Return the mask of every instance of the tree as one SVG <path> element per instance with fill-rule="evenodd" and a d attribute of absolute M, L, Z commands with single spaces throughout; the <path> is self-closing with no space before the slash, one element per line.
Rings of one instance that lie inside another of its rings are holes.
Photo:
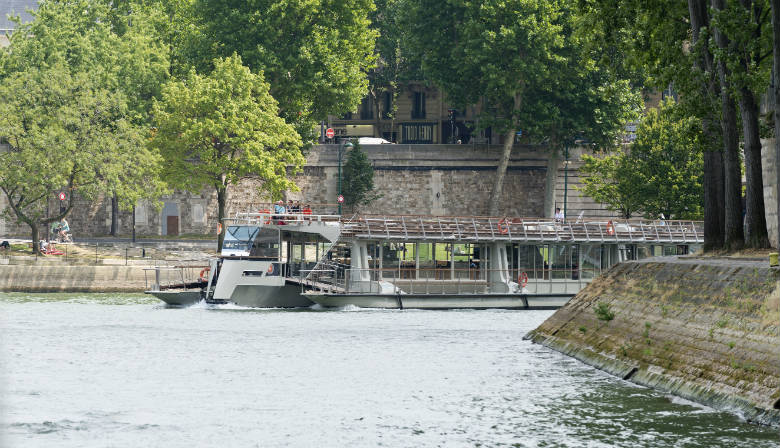
<path fill-rule="evenodd" d="M 609 210 L 619 212 L 623 218 L 628 219 L 641 210 L 642 202 L 642 188 L 639 174 L 635 169 L 629 156 L 621 152 L 601 158 L 588 155 L 582 155 L 583 165 L 579 171 L 584 174 L 582 190 L 593 199 L 606 205 Z"/>
<path fill-rule="evenodd" d="M 733 0 L 726 2 L 722 0 L 712 0 L 712 25 L 715 30 L 717 44 L 716 61 L 724 67 L 725 81 L 732 87 L 727 93 L 738 102 L 742 122 L 745 176 L 746 181 L 744 226 L 745 230 L 745 243 L 747 247 L 760 248 L 769 246 L 765 214 L 761 153 L 762 149 L 758 100 L 766 91 L 769 84 L 770 61 L 772 36 L 769 5 L 767 0 Z"/>
<path fill-rule="evenodd" d="M 780 82 L 776 81 L 780 79 L 780 0 L 771 0 L 773 43 L 773 72 L 772 94 L 774 97 L 774 110 L 773 110 L 775 145 L 774 149 L 775 155 L 775 182 L 776 188 L 780 188 Z M 776 193 L 776 195 L 777 241 L 778 248 L 780 248 L 780 193 Z"/>
<path fill-rule="evenodd" d="M 714 0 L 710 9 L 710 0 L 690 0 L 686 3 L 670 0 L 651 2 L 632 0 L 617 2 L 610 0 L 579 0 L 578 6 L 587 19 L 583 22 L 595 33 L 603 37 L 602 44 L 614 52 L 604 63 L 622 65 L 624 70 L 639 72 L 645 75 L 642 81 L 646 87 L 661 90 L 672 86 L 679 94 L 687 113 L 700 119 L 706 146 L 704 182 L 705 198 L 705 248 L 714 249 L 725 247 L 733 249 L 743 246 L 740 192 L 741 183 L 737 123 L 731 75 L 722 54 L 731 46 L 726 35 L 712 25 L 712 11 L 721 9 L 720 0 Z"/>
<path fill-rule="evenodd" d="M 583 156 L 586 165 L 580 170 L 589 176 L 583 180 L 585 193 L 597 200 L 607 204 L 609 209 L 619 211 L 624 218 L 641 211 L 646 217 L 654 219 L 662 215 L 672 219 L 700 219 L 703 207 L 702 171 L 703 159 L 703 139 L 700 121 L 685 114 L 683 110 L 672 101 L 661 103 L 660 108 L 649 110 L 637 129 L 637 138 L 628 150 L 600 159 L 590 156 Z"/>
<path fill-rule="evenodd" d="M 289 178 L 288 165 L 294 175 L 302 169 L 304 159 L 300 151 L 301 139 L 292 126 L 279 117 L 277 102 L 270 94 L 270 88 L 261 74 L 255 74 L 243 65 L 240 56 L 234 55 L 225 59 L 219 58 L 213 62 L 214 70 L 206 76 L 200 75 L 193 70 L 184 81 L 173 80 L 163 87 L 161 100 L 156 102 L 153 107 L 157 128 L 151 144 L 166 158 L 165 175 L 171 184 L 179 188 L 197 191 L 209 186 L 216 190 L 218 202 L 218 219 L 221 224 L 225 214 L 228 186 L 243 178 L 255 176 L 263 181 L 261 191 L 276 199 L 286 190 L 298 190 Z M 221 251 L 225 228 L 219 235 L 218 246 Z"/>
<path fill-rule="evenodd" d="M 39 239 L 39 227 L 67 216 L 73 206 L 73 195 L 89 200 L 115 193 L 121 207 L 130 208 L 139 198 L 154 198 L 163 191 L 158 175 L 160 158 L 145 147 L 144 128 L 136 124 L 137 113 L 135 97 L 124 89 L 143 91 L 141 86 L 126 82 L 134 69 L 147 74 L 165 74 L 167 65 L 154 63 L 157 54 L 166 50 L 140 35 L 126 46 L 108 24 L 106 7 L 97 2 L 82 0 L 74 3 L 46 2 L 40 5 L 33 22 L 20 26 L 12 36 L 10 46 L 0 53 L 0 134 L 10 145 L 10 149 L 0 154 L 0 188 L 7 197 L 11 208 L 5 212 L 30 226 L 34 243 Z M 70 200 L 64 212 L 51 216 L 46 215 L 46 202 L 58 191 L 64 191 Z"/>
<path fill-rule="evenodd" d="M 195 0 L 194 9 L 215 55 L 225 57 L 237 52 L 248 67 L 257 73 L 262 72 L 271 87 L 271 94 L 279 103 L 280 114 L 289 123 L 293 124 L 307 142 L 311 136 L 314 123 L 331 115 L 341 115 L 355 108 L 365 95 L 367 87 L 366 72 L 374 63 L 373 51 L 376 33 L 370 29 L 368 15 L 374 8 L 372 0 L 315 1 L 303 2 L 291 0 Z M 207 70 L 211 60 L 206 60 L 196 66 L 202 71 Z"/>
<path fill-rule="evenodd" d="M 407 0 L 403 12 L 406 45 L 420 61 L 422 73 L 444 91 L 450 101 L 457 105 L 481 104 L 480 125 L 490 126 L 503 135 L 504 146 L 493 182 L 488 213 L 497 214 L 506 171 L 517 131 L 522 130 L 522 135 L 533 135 L 537 142 L 548 141 L 557 150 L 583 131 L 592 133 L 594 140 L 600 132 L 587 129 L 583 119 L 568 112 L 582 105 L 586 113 L 578 116 L 598 117 L 593 123 L 604 126 L 604 135 L 613 134 L 624 123 L 610 114 L 601 116 L 600 112 L 611 112 L 609 105 L 631 103 L 612 99 L 604 104 L 601 99 L 604 94 L 613 93 L 623 86 L 618 79 L 598 73 L 598 68 L 588 56 L 579 51 L 579 39 L 572 34 L 574 17 L 572 8 L 564 1 L 514 0 L 506 2 L 487 2 L 451 1 L 444 8 L 436 0 Z M 605 105 L 602 109 L 589 107 L 594 101 Z M 573 109 L 572 100 L 580 102 Z"/>
<path fill-rule="evenodd" d="M 380 197 L 375 193 L 373 180 L 374 172 L 373 167 L 366 155 L 360 148 L 360 144 L 355 140 L 352 148 L 348 153 L 343 172 L 343 184 L 342 189 L 345 205 L 349 206 L 353 212 L 358 207 L 362 205 L 366 205 Z"/>

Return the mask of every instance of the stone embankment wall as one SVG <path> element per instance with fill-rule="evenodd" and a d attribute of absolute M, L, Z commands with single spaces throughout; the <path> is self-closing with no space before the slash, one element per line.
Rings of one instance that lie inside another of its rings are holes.
<path fill-rule="evenodd" d="M 526 337 L 619 377 L 717 408 L 738 412 L 750 420 L 780 426 L 780 271 L 768 267 L 766 262 L 694 260 L 633 262 L 618 265 L 592 283 Z M 603 319 L 608 313 L 596 311 L 600 308 L 615 314 L 612 320 Z"/>
<path fill-rule="evenodd" d="M 146 285 L 143 266 L 105 266 L 59 265 L 0 265 L 0 291 L 15 292 L 143 292 Z M 154 281 L 154 273 L 148 274 L 150 281 Z"/>
<path fill-rule="evenodd" d="M 382 197 L 361 211 L 368 213 L 454 215 L 486 215 L 495 172 L 502 152 L 501 145 L 362 145 L 363 149 L 375 168 L 375 188 Z M 158 209 L 147 203 L 137 203 L 135 217 L 136 235 L 214 234 L 217 226 L 216 211 L 216 193 L 210 188 L 198 193 L 178 192 L 161 199 L 162 207 Z M 498 214 L 514 216 L 543 216 L 548 153 L 544 147 L 516 145 L 511 155 Z M 335 213 L 338 187 L 338 145 L 318 145 L 308 150 L 306 167 L 294 180 L 302 191 L 287 193 L 286 198 L 312 204 L 332 204 L 315 207 L 315 213 Z M 72 232 L 76 237 L 108 235 L 111 224 L 111 198 L 102 197 L 92 202 L 75 197 L 74 207 L 68 219 Z M 228 214 L 246 210 L 258 211 L 254 205 L 268 200 L 258 193 L 259 180 L 248 179 L 228 189 Z M 30 233 L 28 226 L 0 217 L 0 238 L 12 235 L 27 237 Z M 118 234 L 130 235 L 133 225 L 133 214 L 128 211 L 120 211 Z M 48 207 L 53 216 L 61 205 L 53 193 Z M 0 194 L 0 211 L 8 205 L 4 196 Z M 174 223 L 168 220 L 168 216 L 175 217 Z M 176 225 L 177 229 L 169 229 L 168 225 Z"/>

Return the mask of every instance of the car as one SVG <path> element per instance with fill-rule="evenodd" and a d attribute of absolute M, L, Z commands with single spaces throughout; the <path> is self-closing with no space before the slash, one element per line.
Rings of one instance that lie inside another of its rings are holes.
<path fill-rule="evenodd" d="M 382 138 L 374 137 L 358 137 L 358 144 L 369 145 L 391 144 L 395 144 L 394 143 Z"/>

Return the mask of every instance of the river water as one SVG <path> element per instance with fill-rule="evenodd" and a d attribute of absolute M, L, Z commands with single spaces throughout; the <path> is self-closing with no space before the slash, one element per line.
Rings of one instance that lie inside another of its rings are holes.
<path fill-rule="evenodd" d="M 0 447 L 261 447 L 290 446 L 330 447 L 353 446 L 423 447 L 498 446 L 541 447 L 777 447 L 780 437 L 775 430 L 748 424 L 731 414 L 719 412 L 627 383 L 521 338 L 553 312 L 549 311 L 499 311 L 259 310 L 201 305 L 180 309 L 164 307 L 153 299 L 130 295 L 0 294 Z"/>

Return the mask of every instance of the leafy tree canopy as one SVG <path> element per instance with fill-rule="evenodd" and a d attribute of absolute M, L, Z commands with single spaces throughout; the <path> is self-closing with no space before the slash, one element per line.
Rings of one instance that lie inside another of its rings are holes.
<path fill-rule="evenodd" d="M 41 2 L 34 21 L 19 27 L 11 37 L 11 45 L 0 53 L 0 134 L 11 146 L 0 154 L 0 187 L 10 203 L 10 213 L 31 227 L 33 240 L 38 240 L 38 226 L 61 218 L 69 213 L 73 205 L 72 200 L 62 215 L 46 216 L 46 203 L 57 191 L 64 190 L 71 199 L 75 193 L 88 200 L 95 199 L 101 194 L 116 194 L 121 207 L 128 208 L 141 198 L 155 198 L 164 190 L 158 180 L 159 156 L 145 148 L 144 131 L 136 122 L 143 120 L 145 95 L 155 89 L 138 76 L 166 76 L 166 58 L 155 51 L 165 51 L 139 37 L 132 42 L 140 47 L 148 43 L 152 47 L 140 48 L 124 43 L 110 27 L 106 8 L 99 3 L 83 0 L 74 2 Z M 144 28 L 142 16 L 137 18 L 138 28 Z"/>
<path fill-rule="evenodd" d="M 170 82 L 163 87 L 162 100 L 155 102 L 154 111 L 157 127 L 152 144 L 166 159 L 165 176 L 176 187 L 196 192 L 207 186 L 213 187 L 217 190 L 220 222 L 224 217 L 227 186 L 243 178 L 256 176 L 263 181 L 262 190 L 273 198 L 278 198 L 286 190 L 298 190 L 288 175 L 288 166 L 292 167 L 293 175 L 303 167 L 304 159 L 300 151 L 301 139 L 292 126 L 279 117 L 277 103 L 270 93 L 270 88 L 261 75 L 253 73 L 243 65 L 240 56 L 234 55 L 225 59 L 219 58 L 213 61 L 214 70 L 206 76 L 191 71 L 186 80 Z M 220 246 L 224 235 L 220 235 Z"/>
<path fill-rule="evenodd" d="M 670 101 L 661 104 L 660 108 L 650 110 L 638 128 L 636 140 L 627 152 L 620 152 L 601 159 L 591 156 L 583 156 L 585 164 L 580 171 L 587 175 L 583 181 L 585 193 L 628 218 L 639 211 L 649 218 L 657 218 L 662 214 L 668 218 L 681 219 L 700 219 L 703 212 L 702 168 L 703 139 L 699 120 L 684 114 L 681 108 Z"/>
<path fill-rule="evenodd" d="M 376 32 L 369 28 L 369 13 L 375 8 L 372 0 L 315 0 L 303 2 L 295 0 L 195 0 L 194 10 L 203 26 L 206 45 L 211 44 L 215 55 L 225 57 L 237 52 L 254 72 L 263 74 L 271 87 L 271 94 L 278 100 L 281 116 L 303 133 L 311 134 L 313 122 L 324 119 L 330 114 L 339 115 L 354 109 L 367 91 L 366 71 L 375 63 L 373 53 Z M 197 66 L 202 72 L 211 61 L 206 59 Z"/>

